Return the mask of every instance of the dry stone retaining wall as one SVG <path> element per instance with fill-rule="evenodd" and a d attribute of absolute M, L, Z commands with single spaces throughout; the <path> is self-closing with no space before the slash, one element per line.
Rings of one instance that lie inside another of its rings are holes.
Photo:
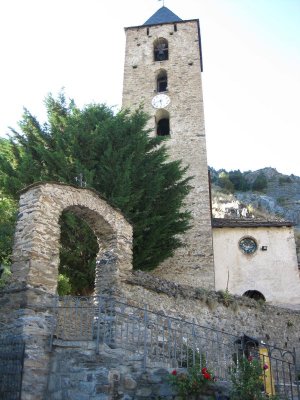
<path fill-rule="evenodd" d="M 244 297 L 235 296 L 221 292 L 215 292 L 163 280 L 141 272 L 137 270 L 127 281 L 126 301 L 149 304 L 150 309 L 190 321 L 194 318 L 198 324 L 230 333 L 239 336 L 245 334 L 254 337 L 281 348 L 291 350 L 295 348 L 297 355 L 298 363 L 300 359 L 300 311 L 273 306 Z"/>
<path fill-rule="evenodd" d="M 164 400 L 181 400 L 170 383 L 169 375 L 172 369 L 159 364 L 150 366 L 144 372 L 141 367 L 141 360 L 133 355 L 129 358 L 125 356 L 125 352 L 120 349 L 112 349 L 105 345 L 101 346 L 99 354 L 96 354 L 93 343 L 84 343 L 76 342 L 72 343 L 60 342 L 55 346 L 52 359 L 46 396 L 46 400 Z M 220 382 L 212 387 L 208 387 L 198 400 L 208 400 L 217 398 L 221 400 L 227 400 L 228 387 Z"/>

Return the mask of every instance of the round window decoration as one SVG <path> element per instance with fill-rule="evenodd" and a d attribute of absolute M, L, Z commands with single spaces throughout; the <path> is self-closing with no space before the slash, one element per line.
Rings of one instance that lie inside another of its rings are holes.
<path fill-rule="evenodd" d="M 257 244 L 255 240 L 253 238 L 249 237 L 244 237 L 246 238 L 241 239 L 239 243 L 239 248 L 246 254 L 253 254 L 257 249 Z"/>

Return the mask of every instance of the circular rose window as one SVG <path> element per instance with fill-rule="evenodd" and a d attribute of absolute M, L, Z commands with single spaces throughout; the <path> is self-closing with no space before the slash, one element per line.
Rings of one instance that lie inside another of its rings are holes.
<path fill-rule="evenodd" d="M 257 244 L 255 240 L 253 238 L 249 237 L 244 237 L 246 238 L 241 239 L 239 243 L 239 248 L 246 254 L 253 254 L 257 249 Z"/>

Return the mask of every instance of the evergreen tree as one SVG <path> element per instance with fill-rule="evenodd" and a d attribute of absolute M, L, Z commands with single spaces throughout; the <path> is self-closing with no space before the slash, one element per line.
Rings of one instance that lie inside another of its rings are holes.
<path fill-rule="evenodd" d="M 244 174 L 239 170 L 229 171 L 229 178 L 231 182 L 232 182 L 234 186 L 234 190 L 241 191 L 246 191 L 250 189 L 250 185 L 246 179 L 245 178 Z"/>
<path fill-rule="evenodd" d="M 189 178 L 185 178 L 186 170 L 179 161 L 168 161 L 167 152 L 161 137 L 150 138 L 145 128 L 148 117 L 140 108 L 132 113 L 123 110 L 115 115 L 106 105 L 92 104 L 80 109 L 73 102 L 67 103 L 63 94 L 56 99 L 49 95 L 45 102 L 49 121 L 42 125 L 26 108 L 20 124 L 21 133 L 12 129 L 11 144 L 13 151 L 13 160 L 4 154 L 0 155 L 0 168 L 3 172 L 0 178 L 0 184 L 4 192 L 12 198 L 16 198 L 19 190 L 34 182 L 41 181 L 55 181 L 76 184 L 76 177 L 82 176 L 87 186 L 95 189 L 100 193 L 113 205 L 117 206 L 133 224 L 133 264 L 135 269 L 151 270 L 172 254 L 182 244 L 178 235 L 184 233 L 189 227 L 190 213 L 182 210 L 183 201 L 189 191 Z M 97 250 L 96 240 L 82 243 L 82 236 L 90 238 L 90 234 L 81 233 L 87 228 L 70 216 L 62 215 L 62 229 L 64 233 L 61 238 L 62 249 L 61 256 L 61 271 L 68 276 L 75 291 L 79 291 L 91 285 L 91 278 L 80 287 L 80 279 L 73 280 L 80 268 L 82 274 L 90 273 L 92 256 Z M 74 255 L 74 243 L 81 248 Z M 83 260 L 78 261 L 79 253 L 83 253 Z"/>
<path fill-rule="evenodd" d="M 252 186 L 252 190 L 257 191 L 262 191 L 267 188 L 268 184 L 267 178 L 263 172 L 261 172 L 256 178 L 253 183 Z"/>
<path fill-rule="evenodd" d="M 13 237 L 16 216 L 17 208 L 17 203 L 14 199 L 9 196 L 3 194 L 0 186 L 0 265 L 10 265 L 11 261 L 11 252 Z M 0 141 L 0 156 L 4 157 L 12 163 L 13 157 L 12 148 L 9 141 L 3 138 Z M 4 173 L 0 170 L 0 181 L 5 177 Z"/>
<path fill-rule="evenodd" d="M 227 172 L 222 171 L 219 175 L 218 180 L 217 182 L 220 187 L 226 190 L 231 193 L 234 192 L 234 185 L 229 178 L 229 176 Z"/>

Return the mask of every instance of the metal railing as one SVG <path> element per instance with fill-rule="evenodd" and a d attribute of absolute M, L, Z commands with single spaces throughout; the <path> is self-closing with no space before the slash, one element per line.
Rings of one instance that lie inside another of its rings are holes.
<path fill-rule="evenodd" d="M 21 400 L 21 392 L 22 376 L 24 355 L 24 351 L 25 347 L 24 341 L 21 336 L 5 335 L 0 334 L 0 398 L 4 400 Z"/>
<path fill-rule="evenodd" d="M 143 368 L 156 363 L 175 368 L 188 367 L 196 365 L 209 367 L 220 380 L 229 381 L 231 367 L 237 364 L 240 356 L 246 356 L 254 347 L 263 364 L 268 359 L 270 367 L 271 390 L 280 395 L 282 399 L 300 400 L 299 382 L 297 381 L 295 352 L 288 351 L 266 345 L 268 357 L 265 353 L 259 354 L 259 342 L 251 343 L 235 335 L 196 324 L 194 320 L 190 322 L 151 311 L 146 306 L 138 307 L 117 299 L 99 296 L 89 297 L 76 297 L 68 296 L 56 298 L 54 309 L 55 321 L 50 342 L 51 349 L 55 338 L 67 341 L 93 341 L 98 352 L 99 346 L 104 343 L 110 347 L 123 349 L 125 354 L 135 355 L 135 359 L 139 359 Z"/>

